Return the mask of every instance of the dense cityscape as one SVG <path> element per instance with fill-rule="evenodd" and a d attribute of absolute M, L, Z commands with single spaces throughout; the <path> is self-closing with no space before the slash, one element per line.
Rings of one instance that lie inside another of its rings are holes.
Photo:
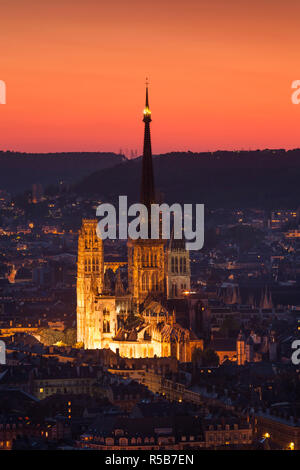
<path fill-rule="evenodd" d="M 298 450 L 300 445 L 299 366 L 292 361 L 293 343 L 300 335 L 300 228 L 298 207 L 265 209 L 258 208 L 206 209 L 205 243 L 202 250 L 187 252 L 184 240 L 131 240 L 100 240 L 96 233 L 95 209 L 101 202 L 98 198 L 79 196 L 72 187 L 62 181 L 44 189 L 41 183 L 33 184 L 31 190 L 14 196 L 5 190 L 1 190 L 1 219 L 0 328 L 6 351 L 6 361 L 0 368 L 0 448 L 5 449 L 185 450 L 190 449 Z M 141 179 L 141 202 L 150 206 L 155 199 L 150 133 L 151 116 L 147 90 L 144 118 L 145 132 Z"/>
<path fill-rule="evenodd" d="M 220 458 L 220 470 L 237 458 L 239 465 L 269 463 L 272 456 L 283 458 L 282 467 L 297 457 L 300 446 L 300 150 L 299 137 L 300 81 L 297 68 L 300 1 L 234 0 L 127 0 L 23 0 L 0 2 L 1 23 L 0 112 L 0 445 L 1 457 L 22 459 L 19 465 L 61 465 L 61 458 L 78 457 L 77 465 L 134 469 L 165 465 L 212 466 Z"/>

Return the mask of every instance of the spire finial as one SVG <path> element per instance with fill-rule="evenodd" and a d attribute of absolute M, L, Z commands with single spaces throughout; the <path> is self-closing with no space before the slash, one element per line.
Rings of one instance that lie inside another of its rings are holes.
<path fill-rule="evenodd" d="M 151 112 L 149 108 L 149 103 L 148 92 L 149 80 L 147 76 L 146 78 L 146 100 L 144 112 L 144 117 L 145 117 L 151 120 Z"/>

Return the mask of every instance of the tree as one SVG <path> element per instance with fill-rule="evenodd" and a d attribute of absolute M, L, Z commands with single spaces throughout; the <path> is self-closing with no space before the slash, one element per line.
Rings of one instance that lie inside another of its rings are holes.
<path fill-rule="evenodd" d="M 217 367 L 219 364 L 219 358 L 216 352 L 213 350 L 209 348 L 203 350 L 200 348 L 195 348 L 192 355 L 192 361 L 194 364 L 199 365 L 205 367 Z"/>
<path fill-rule="evenodd" d="M 219 364 L 219 357 L 216 352 L 212 349 L 208 349 L 210 348 L 204 350 L 203 365 L 206 366 L 217 367 Z"/>

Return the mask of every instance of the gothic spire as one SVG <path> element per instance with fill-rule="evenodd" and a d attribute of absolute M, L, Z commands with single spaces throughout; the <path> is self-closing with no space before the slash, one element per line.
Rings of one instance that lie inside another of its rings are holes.
<path fill-rule="evenodd" d="M 146 83 L 146 101 L 144 111 L 143 110 L 144 115 L 143 122 L 145 123 L 144 138 L 144 142 L 142 162 L 142 176 L 140 198 L 140 202 L 145 204 L 149 211 L 151 204 L 155 203 L 155 195 L 154 182 L 153 169 L 152 158 L 151 139 L 150 132 L 151 112 L 149 107 L 148 86 L 148 80 Z"/>

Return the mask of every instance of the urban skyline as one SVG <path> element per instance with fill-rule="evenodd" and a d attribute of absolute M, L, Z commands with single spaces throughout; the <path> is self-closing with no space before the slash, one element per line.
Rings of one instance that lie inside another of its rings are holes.
<path fill-rule="evenodd" d="M 255 451 L 300 451 L 300 188 L 299 112 L 297 71 L 296 67 L 299 6 L 294 0 L 283 2 L 220 0 L 154 1 L 150 4 L 131 1 L 66 0 L 46 2 L 31 0 L 1 4 L 0 130 L 0 450 L 70 450 L 86 459 L 89 454 L 79 450 L 95 450 L 101 465 L 122 464 L 130 468 L 161 464 L 201 465 L 205 451 L 227 451 L 227 455 L 257 455 Z"/>

